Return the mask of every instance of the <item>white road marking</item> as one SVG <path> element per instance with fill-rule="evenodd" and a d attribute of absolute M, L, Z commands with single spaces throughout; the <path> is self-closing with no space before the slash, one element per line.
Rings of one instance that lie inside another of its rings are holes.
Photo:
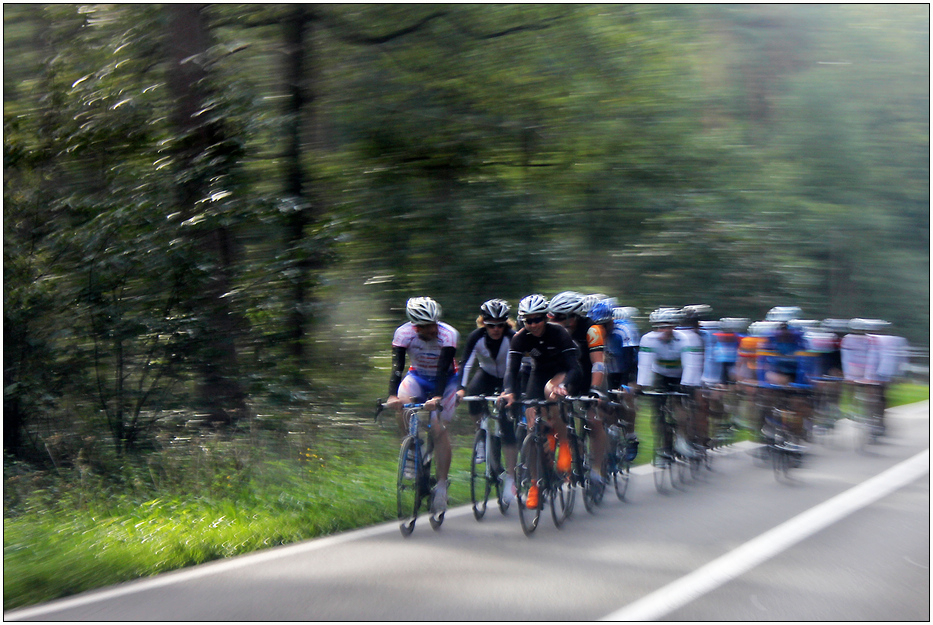
<path fill-rule="evenodd" d="M 808 537 L 852 513 L 903 487 L 929 472 L 930 450 L 927 450 L 789 520 L 689 574 L 601 619 L 603 621 L 642 621 L 659 619 L 722 585 Z"/>

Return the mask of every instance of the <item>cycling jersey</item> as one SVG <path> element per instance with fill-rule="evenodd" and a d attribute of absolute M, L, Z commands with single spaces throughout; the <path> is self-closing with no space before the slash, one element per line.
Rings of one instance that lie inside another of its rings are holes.
<path fill-rule="evenodd" d="M 854 334 L 848 334 L 841 340 L 841 356 L 844 376 L 846 380 L 853 381 L 860 381 L 865 379 L 865 370 L 868 359 L 868 355 L 870 344 L 870 339 L 868 335 Z"/>
<path fill-rule="evenodd" d="M 902 337 L 887 335 L 869 335 L 871 340 L 865 371 L 865 378 L 873 382 L 886 383 L 901 375 L 902 370 L 908 359 L 908 342 Z"/>
<path fill-rule="evenodd" d="M 607 369 L 612 374 L 618 374 L 622 383 L 626 383 L 632 378 L 629 374 L 637 368 L 637 352 L 640 336 L 636 325 L 629 320 L 615 320 L 612 331 L 608 335 L 606 341 Z"/>
<path fill-rule="evenodd" d="M 651 387 L 655 385 L 656 376 L 662 376 L 666 378 L 679 378 L 682 385 L 697 386 L 701 383 L 702 367 L 702 354 L 703 350 L 699 335 L 693 332 L 674 329 L 670 340 L 664 340 L 664 334 L 659 331 L 653 331 L 646 334 L 641 338 L 638 355 L 638 367 L 637 384 L 642 387 Z"/>
<path fill-rule="evenodd" d="M 572 394 L 589 390 L 592 378 L 592 363 L 590 355 L 593 352 L 601 352 L 605 351 L 606 334 L 604 329 L 601 325 L 595 324 L 584 318 L 578 318 L 577 325 L 572 335 L 573 340 L 577 347 L 577 356 L 579 360 L 581 375 L 578 388 L 568 384 Z"/>
<path fill-rule="evenodd" d="M 828 375 L 833 368 L 841 367 L 839 352 L 840 349 L 838 337 L 833 333 L 820 330 L 810 330 L 804 333 L 804 338 L 808 350 L 814 354 L 816 359 L 813 374 L 820 377 Z"/>
<path fill-rule="evenodd" d="M 509 344 L 516 332 L 511 328 L 506 328 L 501 339 L 495 341 L 489 337 L 487 329 L 483 327 L 475 330 L 468 336 L 461 360 L 463 364 L 459 382 L 461 388 L 466 388 L 476 368 L 480 369 L 490 376 L 501 379 L 505 377 Z"/>
<path fill-rule="evenodd" d="M 570 384 L 580 377 L 579 365 L 576 346 L 568 331 L 560 325 L 548 322 L 541 337 L 536 337 L 525 328 L 517 332 L 511 339 L 506 374 L 504 382 L 504 393 L 520 395 L 523 389 L 519 388 L 520 380 L 519 370 L 526 355 L 531 358 L 532 368 L 528 384 L 529 398 L 540 398 L 533 395 L 539 395 L 538 382 L 544 378 L 545 382 L 560 373 L 566 373 L 565 384 Z"/>
<path fill-rule="evenodd" d="M 739 374 L 742 379 L 757 380 L 758 359 L 760 350 L 767 340 L 767 337 L 761 336 L 743 336 L 739 341 L 738 354 Z"/>
<path fill-rule="evenodd" d="M 706 341 L 704 356 L 703 382 L 707 384 L 718 384 L 731 382 L 733 370 L 738 360 L 739 354 L 739 346 L 742 336 L 737 333 L 716 331 L 718 332 L 708 332 L 705 337 Z"/>
<path fill-rule="evenodd" d="M 770 371 L 788 376 L 797 384 L 809 384 L 813 364 L 812 353 L 808 351 L 802 334 L 792 329 L 786 329 L 769 336 L 759 351 L 758 381 L 766 382 L 766 373 Z"/>
<path fill-rule="evenodd" d="M 440 387 L 445 387 L 448 379 L 456 373 L 456 365 L 453 358 L 459 336 L 458 332 L 451 326 L 443 322 L 437 322 L 438 333 L 436 338 L 426 342 L 419 337 L 415 326 L 410 323 L 403 324 L 395 332 L 392 343 L 395 360 L 393 364 L 393 378 L 390 384 L 390 395 L 396 395 L 401 379 L 399 375 L 404 366 L 406 352 L 411 360 L 410 372 L 430 383 L 440 383 Z"/>

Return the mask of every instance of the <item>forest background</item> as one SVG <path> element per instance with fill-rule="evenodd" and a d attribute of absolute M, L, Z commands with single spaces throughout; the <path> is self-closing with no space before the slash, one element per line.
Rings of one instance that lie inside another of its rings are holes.
<path fill-rule="evenodd" d="M 25 512 L 31 492 L 44 492 L 43 506 L 62 500 L 51 479 L 66 475 L 107 488 L 133 483 L 140 498 L 166 480 L 167 455 L 202 443 L 206 434 L 252 445 L 218 452 L 235 472 L 248 465 L 261 435 L 279 442 L 282 455 L 317 456 L 325 430 L 348 442 L 362 436 L 375 398 L 387 392 L 390 340 L 409 296 L 430 294 L 444 306 L 444 319 L 468 335 L 483 300 L 571 290 L 608 293 L 645 314 L 658 305 L 711 304 L 716 315 L 761 318 L 773 305 L 799 305 L 808 318 L 882 317 L 919 349 L 929 348 L 929 5 L 496 5 L 4 4 L 4 520 Z"/>

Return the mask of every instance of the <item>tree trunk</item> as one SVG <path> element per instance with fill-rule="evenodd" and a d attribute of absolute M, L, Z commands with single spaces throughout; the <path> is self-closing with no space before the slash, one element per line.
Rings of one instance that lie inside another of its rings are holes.
<path fill-rule="evenodd" d="M 209 195 L 211 179 L 225 176 L 232 164 L 221 115 L 202 115 L 210 100 L 207 84 L 206 56 L 210 46 L 208 29 L 201 5 L 169 4 L 169 21 L 170 68 L 167 82 L 175 103 L 172 119 L 180 138 L 177 149 L 179 224 L 194 218 L 199 201 Z M 213 422 L 228 423 L 245 414 L 245 398 L 237 378 L 238 370 L 235 338 L 238 325 L 229 300 L 223 296 L 231 291 L 231 274 L 234 263 L 232 235 L 227 228 L 208 218 L 200 225 L 187 225 L 181 227 L 193 249 L 207 261 L 207 276 L 188 286 L 189 308 L 203 317 L 203 337 L 195 357 L 201 379 L 198 388 L 200 402 Z M 190 282 L 197 273 L 191 270 L 184 278 Z"/>

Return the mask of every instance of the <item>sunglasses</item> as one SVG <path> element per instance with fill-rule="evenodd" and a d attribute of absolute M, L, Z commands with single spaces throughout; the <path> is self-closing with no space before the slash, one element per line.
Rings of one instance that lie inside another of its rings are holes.
<path fill-rule="evenodd" d="M 507 326 L 507 322 L 484 322 L 485 327 L 492 329 L 499 328 L 503 328 Z"/>
<path fill-rule="evenodd" d="M 554 315 L 550 315 L 554 320 L 559 322 L 564 321 L 572 317 L 574 315 L 562 314 L 552 314 Z"/>
<path fill-rule="evenodd" d="M 523 322 L 527 325 L 531 325 L 541 323 L 546 320 L 546 316 L 542 316 L 530 317 L 526 317 Z"/>

